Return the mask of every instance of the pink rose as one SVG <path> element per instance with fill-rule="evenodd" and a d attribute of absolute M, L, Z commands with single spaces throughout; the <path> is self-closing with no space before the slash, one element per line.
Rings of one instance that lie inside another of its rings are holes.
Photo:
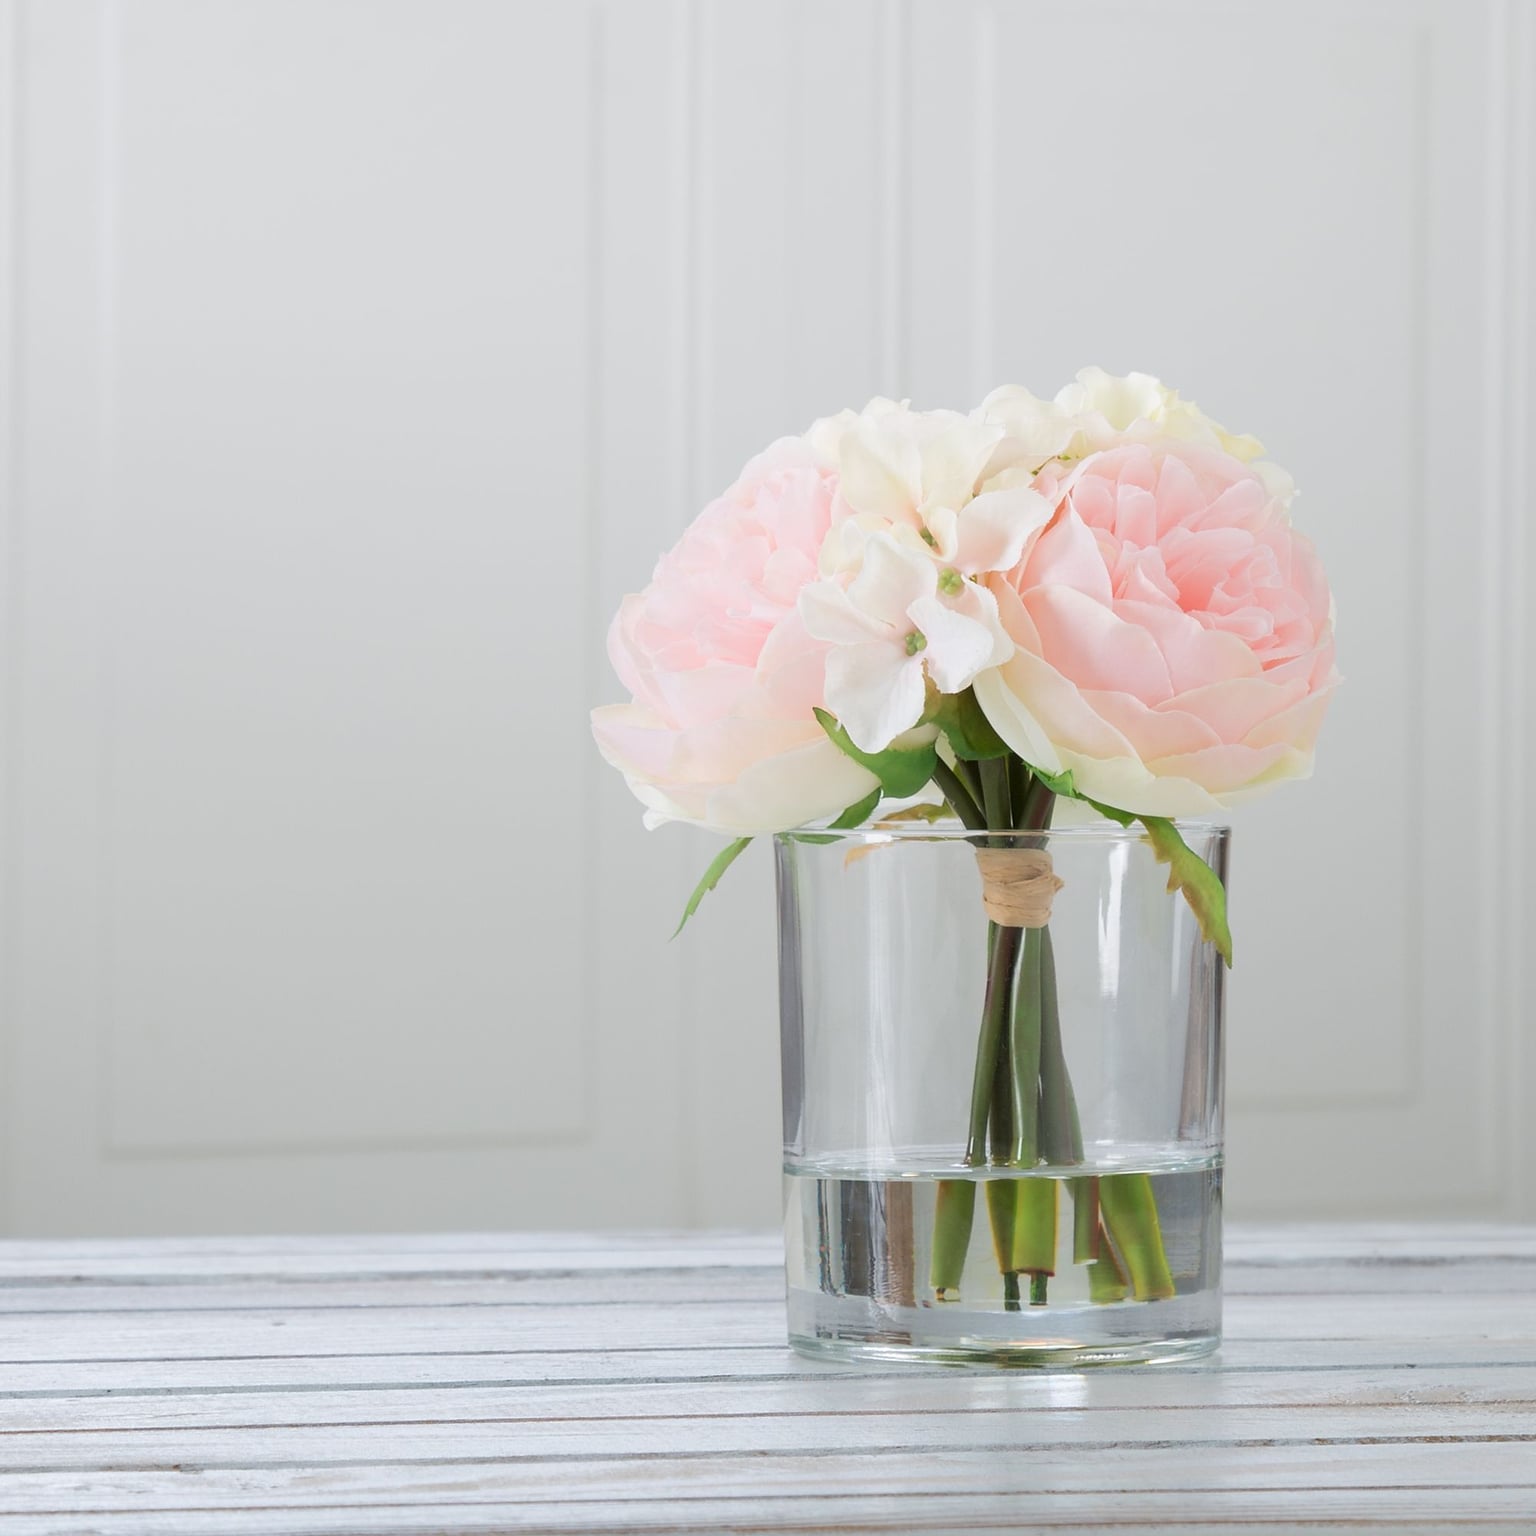
<path fill-rule="evenodd" d="M 734 486 L 704 510 L 671 551 L 662 557 L 645 592 L 626 597 L 609 633 L 609 656 L 634 702 L 593 710 L 593 728 L 600 749 L 646 807 L 648 824 L 680 820 L 738 834 L 783 830 L 836 815 L 877 787 L 877 779 L 841 752 L 825 735 L 812 710 L 823 705 L 827 645 L 808 636 L 797 612 L 799 593 L 818 578 L 817 559 L 831 521 L 837 481 L 801 439 L 782 439 L 749 463 Z"/>
<path fill-rule="evenodd" d="M 1308 775 L 1320 720 L 1336 681 L 1331 596 L 1313 546 L 1290 527 L 1285 505 L 1270 488 L 1281 483 L 1218 448 L 1185 442 L 1112 446 L 1069 467 L 1048 464 L 1037 484 L 1056 504 L 1051 519 L 1013 571 L 989 578 L 1016 653 L 1007 663 L 977 679 L 974 690 L 995 730 L 1028 762 L 1052 774 L 1070 769 L 1079 794 L 1128 812 L 1169 817 L 1210 813 L 1277 781 Z"/>

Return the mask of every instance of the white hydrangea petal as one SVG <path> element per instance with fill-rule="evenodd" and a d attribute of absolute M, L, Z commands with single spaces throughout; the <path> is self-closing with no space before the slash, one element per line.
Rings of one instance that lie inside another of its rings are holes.
<path fill-rule="evenodd" d="M 904 547 L 887 534 L 874 534 L 868 541 L 862 566 L 847 589 L 850 601 L 862 612 L 905 632 L 907 614 L 913 603 L 935 592 L 938 576 L 932 561 L 926 555 Z"/>
<path fill-rule="evenodd" d="M 927 642 L 920 654 L 930 677 L 943 693 L 956 693 L 969 686 L 979 672 L 990 665 L 995 645 L 994 635 L 985 623 L 956 611 L 935 597 L 921 599 L 911 606 L 910 617 Z"/>
<path fill-rule="evenodd" d="M 823 576 L 833 576 L 856 571 L 862 563 L 868 539 L 873 532 L 886 530 L 890 526 L 885 519 L 859 515 L 853 515 L 833 523 L 824 540 L 818 558 L 818 568 Z"/>
<path fill-rule="evenodd" d="M 807 632 L 814 639 L 838 645 L 858 644 L 887 634 L 890 627 L 856 606 L 841 585 L 831 580 L 822 580 L 809 585 L 800 592 L 797 604 L 799 614 Z"/>
<path fill-rule="evenodd" d="M 931 506 L 959 507 L 974 494 L 980 477 L 1004 431 L 998 424 L 946 413 L 935 431 L 923 439 L 920 449 L 921 469 L 921 498 L 924 511 Z"/>
<path fill-rule="evenodd" d="M 839 447 L 840 493 L 843 500 L 855 513 L 873 514 L 893 522 L 915 522 L 916 488 L 910 470 L 913 466 L 899 462 L 906 454 L 900 440 L 893 441 L 861 422 L 843 436 Z"/>
<path fill-rule="evenodd" d="M 1011 570 L 1021 560 L 1027 540 L 1047 524 L 1054 509 L 1047 499 L 1032 488 L 1021 488 L 985 492 L 963 507 L 957 514 L 952 564 L 965 575 Z"/>
<path fill-rule="evenodd" d="M 948 506 L 935 506 L 927 509 L 924 516 L 924 524 L 931 540 L 931 552 L 945 563 L 953 564 L 957 558 L 959 514 Z"/>
<path fill-rule="evenodd" d="M 989 468 L 994 474 L 1019 462 L 1032 472 L 1049 460 L 1066 451 L 1078 429 L 1077 419 L 1053 401 L 1043 401 L 1019 386 L 1004 386 L 987 395 L 977 414 L 1002 426 L 1007 435 L 994 451 Z"/>
<path fill-rule="evenodd" d="M 1177 401 L 1177 395 L 1154 376 L 1138 373 L 1114 376 L 1097 367 L 1081 369 L 1074 382 L 1058 392 L 1054 402 L 1068 414 L 1101 416 L 1114 432 L 1123 432 L 1136 421 L 1158 422 L 1169 406 Z"/>
<path fill-rule="evenodd" d="M 826 469 L 836 470 L 839 466 L 842 440 L 859 422 L 859 413 L 846 409 L 834 415 L 817 419 L 804 434 L 805 440 L 815 460 Z"/>
<path fill-rule="evenodd" d="M 917 724 L 926 705 L 921 653 L 908 657 L 903 641 L 876 641 L 834 649 L 828 656 L 826 687 L 827 708 L 835 715 L 857 747 L 866 752 L 882 752 L 897 737 Z"/>
<path fill-rule="evenodd" d="M 1016 646 L 1001 620 L 996 595 L 987 587 L 972 581 L 966 581 L 957 593 L 943 596 L 942 600 L 951 611 L 984 627 L 992 637 L 992 651 L 986 666 L 993 667 L 1003 665 L 1013 656 Z"/>

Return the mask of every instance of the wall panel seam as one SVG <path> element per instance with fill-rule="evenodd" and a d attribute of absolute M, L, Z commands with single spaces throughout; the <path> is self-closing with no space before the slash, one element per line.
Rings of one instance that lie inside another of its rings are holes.
<path fill-rule="evenodd" d="M 115 470 L 120 452 L 118 381 L 120 247 L 124 64 L 122 53 L 122 16 L 117 0 L 102 0 L 95 12 L 96 124 L 95 156 L 96 194 L 94 401 L 95 450 L 94 507 L 85 520 L 92 534 L 91 569 L 80 574 L 91 586 L 92 607 L 96 616 L 94 674 L 95 779 L 94 920 L 91 929 L 93 1122 L 99 1160 L 105 1165 L 116 1161 L 112 1120 L 118 1041 L 114 1027 L 114 978 L 113 891 L 118 869 L 117 775 L 120 678 L 116 637 L 123 611 L 114 571 L 119 543 L 119 503 Z"/>
<path fill-rule="evenodd" d="M 972 104 L 972 173 L 975 179 L 971 217 L 973 253 L 970 304 L 970 344 L 971 396 L 978 401 L 1001 381 L 994 378 L 995 283 L 997 230 L 994 214 L 997 180 L 995 147 L 998 136 L 996 104 L 998 83 L 997 17 L 990 0 L 983 0 L 972 12 L 971 58 L 976 88 Z"/>
<path fill-rule="evenodd" d="M 672 143 L 674 287 L 672 292 L 675 346 L 671 363 L 673 410 L 670 481 L 672 506 L 686 509 L 696 506 L 704 477 L 701 411 L 705 398 L 706 356 L 703 292 L 705 276 L 703 119 L 707 97 L 706 70 L 700 61 L 708 42 L 708 7 L 695 0 L 674 0 L 673 19 L 675 74 Z M 677 1055 L 678 1101 L 686 1110 L 697 1102 L 701 1085 L 697 1061 L 700 1001 L 699 950 L 694 947 L 680 962 Z M 679 1177 L 685 1222 L 696 1225 L 702 1192 L 697 1173 L 696 1123 L 678 1137 Z"/>
<path fill-rule="evenodd" d="M 1483 317 L 1483 410 L 1479 643 L 1482 661 L 1478 761 L 1479 862 L 1485 872 L 1479 897 L 1486 919 L 1479 925 L 1478 970 L 1483 984 L 1476 996 L 1492 1016 L 1479 1021 L 1486 1034 L 1486 1053 L 1477 1088 L 1492 1101 L 1483 1143 L 1491 1147 L 1496 1187 L 1502 1163 L 1506 1187 L 1491 1190 L 1496 1203 L 1508 1210 L 1521 1199 L 1515 1143 L 1520 1122 L 1516 1107 L 1498 1088 L 1499 1072 L 1518 1083 L 1519 1036 L 1509 1022 L 1518 1011 L 1521 878 L 1513 852 L 1522 837 L 1517 755 L 1522 731 L 1519 603 L 1510 583 L 1520 544 L 1518 505 L 1519 413 L 1517 408 L 1520 214 L 1518 121 L 1520 93 L 1518 0 L 1491 0 L 1485 54 Z"/>
<path fill-rule="evenodd" d="M 1406 564 L 1413 590 L 1408 606 L 1409 615 L 1426 612 L 1431 585 L 1427 486 L 1432 468 L 1431 448 L 1425 429 L 1428 421 L 1432 356 L 1431 313 L 1435 300 L 1431 277 L 1432 220 L 1437 190 L 1433 172 L 1434 143 L 1431 123 L 1435 94 L 1434 25 L 1421 18 L 1414 27 L 1412 65 L 1416 109 L 1411 126 L 1414 234 L 1412 244 L 1410 321 L 1415 362 L 1411 387 L 1411 421 L 1417 443 L 1413 494 L 1410 503 L 1413 557 Z M 1423 840 L 1410 824 L 1399 829 L 1407 848 L 1403 867 L 1412 873 L 1404 899 L 1404 958 L 1415 983 L 1407 988 L 1408 1016 L 1403 1044 L 1409 1055 L 1405 1089 L 1390 1101 L 1405 1110 L 1421 1106 L 1426 1092 L 1424 995 L 1432 981 L 1427 972 L 1431 953 L 1424 895 L 1429 855 Z M 1412 680 L 1404 717 L 1409 730 L 1411 792 L 1407 805 L 1423 805 L 1429 776 L 1423 745 L 1430 713 L 1430 661 L 1421 623 L 1408 623 L 1408 674 Z"/>
<path fill-rule="evenodd" d="M 1533 717 L 1528 692 L 1536 667 L 1531 648 L 1536 632 L 1524 615 L 1536 546 L 1527 529 L 1536 507 L 1530 477 L 1535 467 L 1531 446 L 1536 420 L 1536 180 L 1536 0 L 1504 0 L 1495 47 L 1502 50 L 1508 97 L 1499 131 L 1503 140 L 1505 216 L 1498 234 L 1505 249 L 1503 313 L 1493 315 L 1490 341 L 1502 344 L 1501 412 L 1497 413 L 1502 426 L 1499 498 L 1503 538 L 1500 560 L 1502 695 L 1498 702 L 1503 722 L 1501 792 L 1493 813 L 1502 832 L 1502 919 L 1495 937 L 1502 950 L 1502 1021 L 1506 1062 L 1501 1149 L 1512 1179 L 1505 1203 L 1510 1213 L 1536 1218 L 1536 1126 L 1529 1108 L 1536 1089 L 1536 1054 L 1528 1016 L 1530 967 L 1526 956 L 1536 825 L 1521 795 L 1529 770 Z"/>
<path fill-rule="evenodd" d="M 17 952 L 14 929 L 17 913 L 14 877 L 17 826 L 15 757 L 19 744 L 17 712 L 20 644 L 20 608 L 21 392 L 21 152 L 24 96 L 21 61 L 24 0 L 0 0 L 0 1235 L 11 1231 L 14 1148 L 12 1143 L 15 1046 L 15 968 Z"/>
<path fill-rule="evenodd" d="M 587 0 L 588 90 L 586 188 L 587 229 L 585 403 L 594 451 L 584 463 L 585 582 L 581 643 L 583 651 L 579 672 L 585 692 L 577 710 L 602 696 L 601 663 L 604 649 L 594 639 L 605 632 L 599 592 L 602 466 L 606 445 L 604 272 L 605 268 L 606 122 L 603 82 L 607 42 L 606 10 L 599 0 Z M 591 750 L 583 755 L 578 802 L 585 812 L 577 817 L 585 843 L 581 850 L 582 906 L 590 913 L 598 903 L 596 893 L 608 883 L 603 840 L 596 835 L 599 755 Z M 590 1142 L 595 1131 L 594 1108 L 600 1062 L 598 1014 L 601 992 L 597 965 L 581 966 L 578 1027 L 581 1031 L 582 1076 L 589 1089 L 583 1096 L 580 1141 Z"/>
<path fill-rule="evenodd" d="M 910 238 L 911 162 L 908 98 L 911 90 L 912 62 L 912 32 L 910 0 L 883 0 L 884 26 L 880 28 L 880 87 L 881 173 L 879 231 L 880 246 L 880 301 L 875 311 L 880 329 L 874 354 L 881 372 L 881 389 L 900 399 L 908 394 L 909 343 L 908 338 L 910 271 L 906 247 Z"/>

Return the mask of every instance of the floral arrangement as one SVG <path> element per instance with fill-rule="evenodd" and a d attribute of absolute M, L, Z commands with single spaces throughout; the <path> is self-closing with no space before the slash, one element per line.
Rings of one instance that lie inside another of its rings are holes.
<path fill-rule="evenodd" d="M 994 391 L 975 412 L 919 411 L 881 398 L 770 445 L 662 558 L 646 591 L 625 599 L 608 635 L 611 659 L 633 702 L 594 710 L 596 742 L 645 806 L 649 825 L 680 819 L 736 835 L 732 856 L 754 835 L 827 822 L 850 828 L 876 816 L 882 798 L 908 799 L 934 784 L 957 817 L 999 825 L 1048 794 L 1086 801 L 1122 823 L 1138 818 L 1176 861 L 1180 844 L 1171 818 L 1210 815 L 1283 780 L 1309 774 L 1320 720 L 1336 681 L 1331 596 L 1314 548 L 1289 522 L 1293 485 L 1253 438 L 1232 435 L 1153 377 L 1085 370 L 1049 403 L 1013 386 Z M 1175 872 L 1231 956 L 1218 896 L 1177 864 Z"/>
<path fill-rule="evenodd" d="M 808 827 L 851 829 L 885 816 L 953 816 L 978 833 L 1046 829 L 1060 800 L 1076 801 L 1126 826 L 1138 821 L 1213 945 L 1232 963 L 1222 882 L 1183 842 L 1176 818 L 1205 818 L 1311 768 L 1319 725 L 1337 681 L 1331 594 L 1315 549 L 1290 523 L 1293 483 L 1252 438 L 1232 434 L 1152 376 L 1086 370 L 1049 400 L 1005 386 L 967 414 L 877 400 L 771 444 L 662 558 L 647 589 L 625 599 L 609 633 L 609 655 L 633 700 L 593 712 L 596 742 L 645 806 L 648 825 L 679 819 L 733 835 L 689 901 L 684 921 L 754 835 Z M 988 1011 L 1033 1013 L 1034 1060 L 1006 1059 L 983 1034 L 967 1161 L 992 1159 L 1016 1165 L 1070 1152 L 1071 1091 L 1049 1081 L 1054 983 L 1047 932 L 993 917 Z M 1113 1222 L 1123 1281 L 1150 1296 L 1160 1287 L 1155 1215 L 1129 1178 L 1124 1189 L 1100 1188 L 1084 1223 Z M 934 1287 L 943 1296 L 971 1225 L 972 1184 L 954 1188 L 934 1242 Z M 1044 1278 L 1028 1254 L 1041 1222 L 1022 1208 L 1029 1181 L 1018 1181 L 1021 1209 L 1009 1218 L 1016 1272 Z M 1011 1124 L 988 1122 L 996 1070 L 1021 1083 Z"/>

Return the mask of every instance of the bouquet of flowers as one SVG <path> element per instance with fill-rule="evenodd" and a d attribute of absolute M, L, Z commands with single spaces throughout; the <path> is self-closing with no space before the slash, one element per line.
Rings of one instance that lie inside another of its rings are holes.
<path fill-rule="evenodd" d="M 1005 386 L 967 415 L 879 399 L 770 445 L 662 558 L 647 589 L 625 599 L 609 633 L 609 653 L 632 702 L 594 710 L 596 742 L 645 806 L 647 824 L 688 821 L 734 837 L 699 882 L 683 921 L 754 835 L 808 827 L 847 829 L 889 817 L 954 817 L 975 833 L 991 930 L 966 1161 L 1015 1167 L 1080 1160 L 1073 1100 L 1061 1053 L 1049 928 L 1050 859 L 987 846 L 986 833 L 1043 831 L 1063 800 L 1141 829 L 1225 961 L 1232 958 L 1223 883 L 1180 837 L 1176 818 L 1207 817 L 1284 780 L 1307 776 L 1322 715 L 1337 683 L 1331 594 L 1314 548 L 1290 523 L 1293 483 L 1253 438 L 1231 434 L 1156 378 L 1086 370 L 1048 401 Z M 1075 1204 L 1076 1250 L 1083 1261 L 1104 1263 L 1103 1286 L 1155 1297 L 1166 1282 L 1151 1205 L 1131 1176 L 1093 1180 Z M 1039 1300 L 1055 1246 L 1055 1213 L 1030 1208 L 1043 1184 L 999 1182 L 993 1228 L 1005 1274 L 1026 1275 Z M 976 1184 L 959 1180 L 941 1193 L 931 1280 L 940 1299 L 958 1285 Z"/>

